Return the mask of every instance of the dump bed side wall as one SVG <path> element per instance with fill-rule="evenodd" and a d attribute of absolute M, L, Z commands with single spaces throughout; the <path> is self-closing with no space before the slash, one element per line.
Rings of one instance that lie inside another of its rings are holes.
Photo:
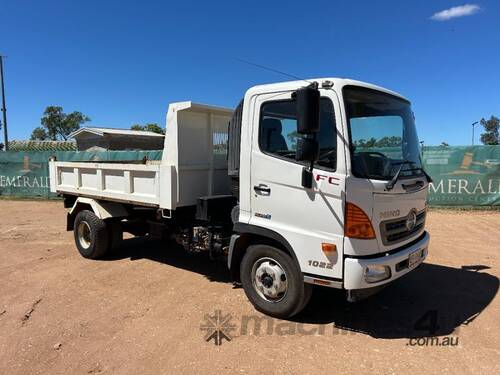
<path fill-rule="evenodd" d="M 124 164 L 95 163 L 77 162 L 58 162 L 50 161 L 49 169 L 51 184 L 51 191 L 59 193 L 91 197 L 97 199 L 106 199 L 154 206 L 158 206 L 160 202 L 160 165 Z M 167 177 L 162 180 L 168 181 Z M 166 170 L 165 175 L 170 171 Z"/>

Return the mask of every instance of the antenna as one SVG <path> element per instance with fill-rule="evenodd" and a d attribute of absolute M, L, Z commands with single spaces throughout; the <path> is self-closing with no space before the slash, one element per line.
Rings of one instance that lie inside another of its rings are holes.
<path fill-rule="evenodd" d="M 313 84 L 313 82 L 307 80 L 297 76 L 280 71 L 276 69 L 259 64 L 238 58 L 236 58 L 237 61 L 256 67 L 269 71 L 280 74 L 284 76 L 298 80 L 304 81 L 310 84 Z"/>

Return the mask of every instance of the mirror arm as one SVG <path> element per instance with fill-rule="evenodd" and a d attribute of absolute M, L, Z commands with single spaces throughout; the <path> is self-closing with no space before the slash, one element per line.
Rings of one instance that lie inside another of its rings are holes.
<path fill-rule="evenodd" d="M 310 164 L 310 168 L 309 169 L 311 173 L 313 172 L 314 164 L 316 160 L 316 159 L 312 159 Z M 312 134 L 312 138 L 315 142 L 317 139 L 317 134 L 315 133 Z M 316 157 L 317 158 L 317 154 Z"/>
<path fill-rule="evenodd" d="M 312 189 L 313 179 L 313 172 L 315 160 L 313 158 L 310 162 L 310 163 L 309 167 L 305 167 L 303 168 L 302 177 L 302 186 L 308 189 Z M 316 134 L 315 132 L 312 136 L 312 140 L 316 140 Z"/>

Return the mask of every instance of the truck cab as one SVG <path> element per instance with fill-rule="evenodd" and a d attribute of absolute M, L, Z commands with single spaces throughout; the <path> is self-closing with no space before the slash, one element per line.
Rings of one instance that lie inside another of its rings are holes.
<path fill-rule="evenodd" d="M 311 80 L 318 83 L 319 97 L 319 130 L 314 136 L 320 148 L 312 169 L 312 184 L 310 188 L 302 186 L 303 171 L 311 166 L 309 161 L 298 161 L 296 156 L 298 139 L 308 135 L 297 132 L 298 118 L 295 91 L 308 84 L 300 81 L 258 86 L 249 90 L 235 112 L 230 128 L 229 139 L 242 139 L 229 149 L 229 174 L 238 185 L 239 213 L 230 249 L 229 267 L 240 265 L 239 242 L 244 244 L 256 236 L 269 239 L 270 243 L 285 250 L 298 265 L 306 283 L 346 289 L 350 299 L 354 300 L 402 276 L 417 267 L 427 256 L 429 236 L 425 231 L 426 201 L 429 179 L 423 169 L 413 115 L 409 101 L 397 93 L 372 85 L 352 80 L 328 78 Z M 271 303 L 276 301 L 287 287 L 272 277 L 274 282 L 269 288 L 257 281 L 252 282 L 261 291 L 257 295 Z M 260 275 L 268 269 L 278 276 L 283 271 L 271 261 L 261 265 Z"/>

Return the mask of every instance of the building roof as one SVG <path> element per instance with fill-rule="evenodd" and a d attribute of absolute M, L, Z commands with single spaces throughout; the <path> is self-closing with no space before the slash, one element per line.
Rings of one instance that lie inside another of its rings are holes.
<path fill-rule="evenodd" d="M 14 140 L 9 142 L 9 151 L 76 151 L 76 143 L 73 141 L 48 141 L 30 140 L 22 141 Z"/>
<path fill-rule="evenodd" d="M 126 129 L 109 128 L 99 127 L 83 127 L 75 131 L 70 134 L 69 137 L 74 138 L 79 135 L 83 133 L 89 133 L 101 136 L 108 134 L 136 136 L 164 137 L 164 135 L 152 132 Z"/>

